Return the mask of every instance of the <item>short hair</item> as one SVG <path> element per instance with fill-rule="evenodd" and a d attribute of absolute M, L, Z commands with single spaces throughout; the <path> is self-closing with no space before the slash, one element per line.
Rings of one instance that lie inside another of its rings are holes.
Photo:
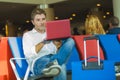
<path fill-rule="evenodd" d="M 110 18 L 109 23 L 113 24 L 111 25 L 114 26 L 118 26 L 119 24 L 119 19 L 116 17 L 114 16 Z"/>
<path fill-rule="evenodd" d="M 46 13 L 43 9 L 37 8 L 36 8 L 32 11 L 31 16 L 31 20 L 33 20 L 36 15 L 39 14 L 44 14 L 46 17 Z"/>

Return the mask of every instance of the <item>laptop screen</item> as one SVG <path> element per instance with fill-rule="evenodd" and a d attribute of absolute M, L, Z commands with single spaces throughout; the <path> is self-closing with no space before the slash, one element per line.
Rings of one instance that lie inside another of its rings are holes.
<path fill-rule="evenodd" d="M 70 20 L 69 19 L 66 19 L 62 20 L 48 21 L 46 24 L 46 30 L 47 36 L 47 40 L 60 39 L 66 38 L 71 36 L 70 22 Z"/>

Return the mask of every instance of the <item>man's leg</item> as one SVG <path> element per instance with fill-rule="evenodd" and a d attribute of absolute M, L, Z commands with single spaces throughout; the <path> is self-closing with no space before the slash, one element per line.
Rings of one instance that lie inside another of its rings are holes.
<path fill-rule="evenodd" d="M 33 62 L 31 68 L 32 66 L 31 70 L 32 69 L 31 71 L 35 74 L 34 75 L 38 76 L 36 75 L 41 76 L 39 75 L 43 76 L 41 75 L 46 76 L 55 76 L 59 74 L 61 70 L 60 64 L 59 66 L 56 60 L 55 60 L 51 62 L 50 63 L 50 59 L 51 55 L 47 55 L 39 58 L 36 58 Z"/>
<path fill-rule="evenodd" d="M 64 64 L 61 65 L 61 70 L 60 74 L 54 77 L 54 80 L 67 80 L 66 73 L 66 65 Z"/>
<path fill-rule="evenodd" d="M 74 40 L 72 38 L 68 38 L 68 39 L 63 40 L 62 46 L 61 47 L 58 52 L 59 53 L 57 53 L 51 57 L 51 61 L 52 60 L 58 59 L 57 60 L 59 64 L 60 66 L 61 64 L 61 71 L 59 75 L 54 77 L 54 80 L 67 80 L 66 66 L 66 64 L 65 64 L 71 53 L 73 48 L 75 45 Z"/>
<path fill-rule="evenodd" d="M 59 49 L 58 53 L 56 53 L 55 55 L 52 55 L 52 57 L 51 58 L 49 57 L 50 58 L 50 62 L 53 61 L 57 59 L 58 62 L 60 66 L 61 65 L 62 66 L 61 73 L 58 76 L 55 77 L 56 80 L 66 80 L 66 68 L 65 69 L 66 66 L 65 63 L 70 55 L 72 50 L 74 46 L 75 45 L 74 40 L 72 38 L 68 38 L 68 39 L 63 40 L 63 43 L 60 49 Z M 39 71 L 35 67 L 34 69 L 36 69 L 37 70 L 37 72 L 41 72 L 41 70 Z M 49 62 L 49 60 L 46 61 Z M 43 69 L 44 67 L 42 67 Z M 45 63 L 48 64 L 48 63 Z M 41 59 L 40 60 L 41 61 Z M 42 65 L 42 66 L 44 66 Z M 40 67 L 39 67 L 40 68 Z M 59 78 L 60 78 L 60 79 Z"/>
<path fill-rule="evenodd" d="M 51 60 L 57 59 L 57 60 L 60 66 L 61 65 L 64 63 L 66 63 L 66 62 L 70 55 L 74 46 L 75 46 L 74 40 L 72 38 L 68 38 L 68 39 L 63 40 L 62 46 L 60 48 L 58 52 L 54 55 L 53 56 L 52 58 L 51 56 Z"/>
<path fill-rule="evenodd" d="M 33 60 L 31 67 L 31 71 L 32 71 L 34 75 L 41 75 L 42 71 L 50 61 L 50 59 L 49 55 L 45 55 L 47 56 L 44 56 L 40 58 L 39 57 Z"/>

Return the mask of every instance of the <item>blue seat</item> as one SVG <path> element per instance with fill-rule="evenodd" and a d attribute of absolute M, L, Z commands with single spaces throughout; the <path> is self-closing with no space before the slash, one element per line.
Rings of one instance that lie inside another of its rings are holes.
<path fill-rule="evenodd" d="M 22 44 L 22 38 L 18 37 L 20 38 L 13 37 L 9 37 L 8 40 L 12 53 L 14 58 L 11 58 L 10 61 L 11 65 L 16 76 L 17 80 L 23 79 L 24 77 L 27 78 L 29 73 L 27 73 L 26 77 L 25 75 L 28 65 L 26 61 L 25 57 L 23 53 Z M 15 60 L 15 64 L 14 62 Z"/>
<path fill-rule="evenodd" d="M 10 59 L 10 63 L 17 79 L 18 80 L 22 80 L 20 79 L 26 80 L 35 79 L 39 77 L 41 76 L 30 76 L 33 74 L 30 74 L 30 66 L 28 66 L 28 64 L 26 60 L 27 60 L 24 55 L 23 51 L 22 47 L 23 49 L 22 42 L 22 37 L 9 37 L 8 40 L 8 42 L 10 46 L 12 52 L 13 58 Z M 73 49 L 70 57 L 66 66 L 67 67 L 67 71 L 71 71 L 72 67 L 71 69 L 71 63 L 75 61 L 79 61 L 80 60 L 79 57 L 78 52 L 75 46 L 74 49 Z"/>
<path fill-rule="evenodd" d="M 84 70 L 83 67 L 83 63 L 82 65 L 83 61 L 75 62 L 72 63 L 72 80 L 116 80 L 115 72 L 114 67 L 114 63 L 112 61 L 104 60 L 103 63 L 103 68 L 99 70 L 95 69 L 89 70 Z"/>
<path fill-rule="evenodd" d="M 66 68 L 68 72 L 71 72 L 72 68 L 72 62 L 75 62 L 80 61 L 79 54 L 76 48 L 76 45 L 73 49 L 69 59 L 68 60 L 67 65 L 66 63 Z"/>
<path fill-rule="evenodd" d="M 100 63 L 101 64 L 101 68 L 100 69 L 94 69 L 93 67 L 92 69 L 85 69 L 85 60 L 83 60 L 78 62 L 74 62 L 72 63 L 72 80 L 116 80 L 116 76 L 115 75 L 114 61 L 111 61 L 111 60 L 101 60 L 101 63 Z M 119 54 L 117 52 L 114 54 L 114 50 L 109 51 L 109 47 L 110 47 L 110 49 L 112 49 L 111 46 L 114 47 L 115 46 L 115 44 L 117 45 L 117 47 L 115 47 L 115 48 L 117 48 L 117 49 L 115 49 L 116 50 L 118 49 L 118 46 L 120 48 L 120 45 L 119 44 L 117 44 L 117 41 L 114 39 L 113 38 L 115 38 L 115 36 L 114 37 L 111 37 L 111 36 L 108 37 L 108 36 L 106 37 L 104 35 L 101 35 L 99 36 L 97 35 L 98 37 L 100 37 L 102 41 L 103 41 L 104 43 L 101 44 L 102 45 L 102 48 L 104 46 L 103 50 L 105 48 L 107 52 L 107 54 L 109 54 L 109 53 L 112 54 L 111 56 L 116 54 L 116 53 Z M 88 52 L 88 48 L 86 48 L 86 52 Z M 110 42 L 111 40 L 110 38 L 112 38 L 112 42 Z M 108 58 L 110 55 L 107 55 Z M 94 47 L 91 45 L 91 47 Z M 93 48 L 93 51 L 95 48 Z M 111 45 L 114 44 L 113 46 Z M 114 44 L 114 42 L 116 43 Z M 112 53 L 110 53 L 112 51 Z M 105 38 L 103 39 L 103 38 Z M 106 48 L 106 47 L 108 47 Z M 102 38 L 103 37 L 103 38 Z M 114 49 L 114 48 L 113 48 Z M 120 50 L 120 49 L 119 49 Z M 87 54 L 88 54 L 88 53 Z M 116 56 L 115 56 L 116 57 Z M 84 65 L 84 66 L 83 65 Z M 89 66 L 90 66 L 90 65 Z M 88 66 L 87 66 L 88 67 Z"/>
<path fill-rule="evenodd" d="M 13 58 L 10 59 L 10 63 L 14 72 L 17 79 L 18 80 L 33 80 L 39 78 L 46 78 L 41 76 L 36 76 L 31 73 L 30 71 L 30 67 L 27 62 L 26 60 L 27 60 L 24 55 L 23 51 L 22 47 L 23 49 L 22 42 L 22 38 L 20 37 L 9 37 L 8 40 L 8 42 L 10 46 L 12 52 Z"/>
<path fill-rule="evenodd" d="M 105 54 L 105 55 L 106 60 L 111 60 L 116 62 L 120 62 L 120 44 L 118 40 L 117 35 L 98 35 L 100 43 L 102 47 Z"/>

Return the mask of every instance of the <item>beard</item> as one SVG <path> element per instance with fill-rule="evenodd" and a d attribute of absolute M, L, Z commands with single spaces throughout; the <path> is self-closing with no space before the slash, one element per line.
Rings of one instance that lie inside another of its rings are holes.
<path fill-rule="evenodd" d="M 38 31 L 45 31 L 46 29 L 45 24 L 42 24 L 36 27 Z"/>
<path fill-rule="evenodd" d="M 46 27 L 45 29 L 45 26 L 42 26 L 38 27 L 38 30 L 41 31 L 45 31 Z"/>

